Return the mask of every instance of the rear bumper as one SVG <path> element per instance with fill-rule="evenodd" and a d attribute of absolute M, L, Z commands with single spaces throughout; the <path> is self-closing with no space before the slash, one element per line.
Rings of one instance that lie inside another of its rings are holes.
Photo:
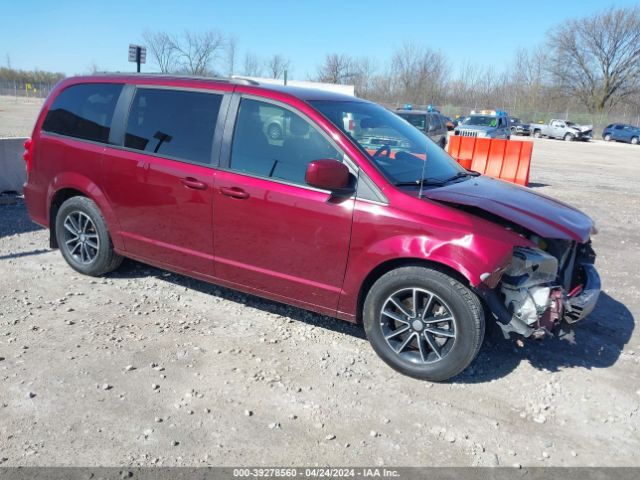
<path fill-rule="evenodd" d="M 25 183 L 23 189 L 24 196 L 28 214 L 32 221 L 46 228 L 49 228 L 49 222 L 47 216 L 45 199 L 41 191 L 29 183 Z"/>
<path fill-rule="evenodd" d="M 585 277 L 585 283 L 582 292 L 578 295 L 566 299 L 564 303 L 564 312 L 563 319 L 569 323 L 575 323 L 587 317 L 595 308 L 601 289 L 601 281 L 598 273 L 593 264 L 582 264 L 581 267 L 583 269 Z"/>

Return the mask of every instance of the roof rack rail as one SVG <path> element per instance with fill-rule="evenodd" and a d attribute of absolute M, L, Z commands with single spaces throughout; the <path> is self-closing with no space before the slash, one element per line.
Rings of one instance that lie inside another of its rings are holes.
<path fill-rule="evenodd" d="M 244 85 L 251 85 L 256 86 L 261 84 L 257 81 L 253 79 L 234 75 L 230 76 L 230 80 L 232 83 Z"/>
<path fill-rule="evenodd" d="M 232 76 L 228 78 L 224 77 L 213 77 L 183 74 L 174 74 L 154 72 L 137 73 L 129 72 L 93 72 L 92 75 L 99 75 L 103 76 L 108 75 L 118 76 L 122 75 L 139 76 L 148 76 L 170 78 L 177 78 L 197 80 L 213 81 L 244 85 L 260 85 L 259 82 L 252 79 L 242 77 Z"/>

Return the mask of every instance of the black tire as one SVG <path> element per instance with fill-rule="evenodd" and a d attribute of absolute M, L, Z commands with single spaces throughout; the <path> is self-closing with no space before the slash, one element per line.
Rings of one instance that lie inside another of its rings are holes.
<path fill-rule="evenodd" d="M 639 138 L 634 136 L 634 137 L 631 138 L 630 143 L 634 145 L 640 144 L 639 143 Z"/>
<path fill-rule="evenodd" d="M 83 274 L 91 276 L 99 276 L 117 269 L 123 261 L 123 257 L 114 252 L 111 239 L 104 219 L 97 205 L 91 200 L 85 197 L 77 196 L 66 200 L 61 206 L 57 213 L 55 223 L 57 242 L 63 257 L 73 269 Z M 78 219 L 86 221 L 83 235 L 78 235 L 65 226 L 65 222 L 72 230 L 78 223 Z"/>
<path fill-rule="evenodd" d="M 534 130 L 533 135 L 534 138 L 541 138 L 542 136 L 541 132 L 539 131 L 541 130 Z"/>
<path fill-rule="evenodd" d="M 573 134 L 569 133 L 566 133 L 563 138 L 564 141 L 570 141 L 568 142 L 574 141 L 575 138 Z"/>
<path fill-rule="evenodd" d="M 401 373 L 415 378 L 437 382 L 449 379 L 464 370 L 475 358 L 482 343 L 485 330 L 483 309 L 477 296 L 468 288 L 450 276 L 433 269 L 416 266 L 407 266 L 390 271 L 378 279 L 367 294 L 363 310 L 363 321 L 366 334 L 375 352 L 390 366 Z M 407 312 L 416 315 L 412 318 L 400 315 L 401 309 L 390 312 L 390 305 L 397 306 L 390 298 L 400 299 L 404 291 L 418 290 L 423 297 L 414 303 L 420 304 L 418 310 L 403 304 Z M 445 337 L 428 331 L 449 332 Z M 452 319 L 438 324 L 434 318 Z M 397 325 L 398 315 L 403 317 L 401 326 Z M 402 344 L 397 348 L 391 346 L 391 341 Z M 428 319 L 421 327 L 419 319 Z M 383 308 L 394 317 L 382 313 Z M 433 311 L 434 315 L 429 314 L 430 304 Z M 391 323 L 397 323 L 392 329 Z M 432 348 L 434 341 L 437 348 Z"/>
<path fill-rule="evenodd" d="M 442 137 L 439 143 L 439 146 L 444 150 L 446 147 L 447 140 L 446 137 Z"/>

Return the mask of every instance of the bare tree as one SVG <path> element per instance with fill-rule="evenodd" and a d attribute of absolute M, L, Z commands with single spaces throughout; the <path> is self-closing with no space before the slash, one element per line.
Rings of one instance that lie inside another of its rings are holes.
<path fill-rule="evenodd" d="M 262 76 L 263 72 L 262 66 L 260 61 L 257 56 L 247 51 L 244 58 L 243 75 L 251 77 L 258 77 Z"/>
<path fill-rule="evenodd" d="M 164 32 L 157 32 L 145 31 L 142 36 L 151 58 L 159 69 L 161 73 L 171 73 L 176 69 L 177 51 L 174 41 L 168 33 Z"/>
<path fill-rule="evenodd" d="M 446 94 L 446 83 L 449 73 L 449 66 L 444 56 L 440 53 L 408 41 L 395 51 L 392 58 L 392 65 L 395 72 L 400 94 L 404 97 L 404 101 L 417 103 L 428 102 L 442 102 Z"/>
<path fill-rule="evenodd" d="M 321 82 L 337 84 L 346 84 L 352 82 L 353 72 L 355 62 L 354 59 L 346 55 L 334 54 L 326 55 L 324 63 L 318 68 L 317 75 L 317 80 Z"/>
<path fill-rule="evenodd" d="M 592 113 L 609 111 L 622 100 L 640 91 L 640 6 L 626 8 L 610 9 L 592 16 L 566 22 L 552 31 L 548 45 L 551 55 L 550 72 L 553 78 L 564 91 L 575 97 Z"/>
<path fill-rule="evenodd" d="M 225 38 L 223 34 L 215 30 L 211 30 L 203 33 L 195 33 L 186 31 L 180 39 L 174 42 L 175 48 L 180 69 L 188 74 L 192 75 L 205 76 L 215 74 L 214 65 L 215 60 L 217 60 L 225 45 Z"/>
<path fill-rule="evenodd" d="M 266 62 L 266 68 L 270 78 L 277 79 L 282 78 L 284 74 L 284 71 L 289 69 L 290 64 L 290 60 L 287 59 L 279 54 L 277 54 L 272 57 Z"/>

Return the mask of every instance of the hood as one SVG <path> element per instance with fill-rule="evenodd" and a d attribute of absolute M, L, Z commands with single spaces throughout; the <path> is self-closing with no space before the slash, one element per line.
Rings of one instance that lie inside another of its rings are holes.
<path fill-rule="evenodd" d="M 580 132 L 587 132 L 593 130 L 593 126 L 591 125 L 572 125 L 568 127 L 575 130 L 576 130 Z"/>
<path fill-rule="evenodd" d="M 532 189 L 505 182 L 486 176 L 480 176 L 461 182 L 453 183 L 445 186 L 424 191 L 422 195 L 432 200 L 455 204 L 476 207 L 517 224 L 545 238 L 577 241 L 583 243 L 588 240 L 594 224 L 590 217 L 569 205 L 533 191 Z"/>

